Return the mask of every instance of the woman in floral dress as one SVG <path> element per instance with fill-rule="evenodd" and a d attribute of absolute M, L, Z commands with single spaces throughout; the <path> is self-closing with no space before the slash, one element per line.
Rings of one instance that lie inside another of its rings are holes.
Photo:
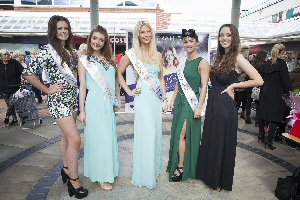
<path fill-rule="evenodd" d="M 72 52 L 70 44 L 73 35 L 72 35 L 70 23 L 68 19 L 62 16 L 55 15 L 50 18 L 48 25 L 48 30 L 47 34 L 49 43 L 41 48 L 38 54 L 23 72 L 23 77 L 31 83 L 35 87 L 48 94 L 48 109 L 62 131 L 62 136 L 60 145 L 60 149 L 63 160 L 64 166 L 61 170 L 62 180 L 65 184 L 67 182 L 69 194 L 71 196 L 75 195 L 75 198 L 83 198 L 88 195 L 88 191 L 81 186 L 78 175 L 78 158 L 81 140 L 79 132 L 75 122 L 76 120 L 78 107 L 77 94 L 77 81 L 76 77 L 77 69 L 76 59 Z M 35 75 L 40 68 L 44 68 L 49 77 L 51 84 L 49 88 L 42 84 Z"/>

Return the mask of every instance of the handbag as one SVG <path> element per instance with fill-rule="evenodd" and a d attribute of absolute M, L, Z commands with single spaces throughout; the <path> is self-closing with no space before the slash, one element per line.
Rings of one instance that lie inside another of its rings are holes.
<path fill-rule="evenodd" d="M 300 200 L 300 167 L 298 167 L 294 172 L 292 176 L 288 176 L 285 178 L 278 178 L 278 179 L 275 191 L 275 196 L 280 200 Z"/>
<path fill-rule="evenodd" d="M 260 88 L 259 87 L 255 87 L 252 89 L 251 98 L 255 100 L 259 100 L 260 90 Z"/>

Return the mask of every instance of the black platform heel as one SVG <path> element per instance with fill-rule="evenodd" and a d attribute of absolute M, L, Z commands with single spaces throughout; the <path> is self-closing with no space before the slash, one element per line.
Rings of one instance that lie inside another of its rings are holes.
<path fill-rule="evenodd" d="M 70 181 L 70 180 L 75 181 L 79 180 L 79 177 L 75 178 L 77 179 L 73 179 L 69 178 L 67 183 L 69 196 L 72 197 L 74 194 L 75 196 L 75 198 L 80 199 L 85 198 L 88 194 L 88 190 L 82 187 L 82 186 L 76 189 L 75 189 Z"/>
<path fill-rule="evenodd" d="M 178 174 L 173 174 L 172 178 L 172 182 L 180 182 L 182 179 L 183 172 L 179 170 L 182 170 L 184 168 L 182 167 L 178 167 L 176 168 L 178 172 Z"/>
<path fill-rule="evenodd" d="M 68 167 L 63 166 L 62 170 L 61 168 L 61 172 L 62 182 L 65 183 L 66 183 L 69 178 L 70 180 L 70 178 L 66 173 L 64 170 L 64 169 L 68 169 Z"/>

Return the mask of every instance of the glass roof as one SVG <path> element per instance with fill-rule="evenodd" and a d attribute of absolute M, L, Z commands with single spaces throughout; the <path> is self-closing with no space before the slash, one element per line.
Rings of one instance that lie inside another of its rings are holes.
<path fill-rule="evenodd" d="M 279 37 L 292 37 L 300 35 L 300 16 L 278 23 L 256 22 L 240 22 L 239 30 L 241 38 L 266 39 L 273 39 Z M 10 15 L 5 15 L 1 12 L 0 17 L 0 35 L 34 35 L 38 34 L 42 35 L 46 35 L 48 21 L 50 17 L 49 13 L 44 14 L 49 16 L 43 16 L 43 13 L 33 16 L 25 15 L 21 13 L 16 14 L 10 13 Z M 173 31 L 181 32 L 181 28 L 191 28 L 195 29 L 199 32 L 207 32 L 212 34 L 212 37 L 216 37 L 219 27 L 224 23 L 229 23 L 219 21 L 205 20 L 175 19 L 172 19 L 167 29 L 161 31 Z M 127 17 L 99 17 L 99 23 L 108 30 L 111 35 L 115 32 L 119 35 L 125 35 L 126 30 L 133 30 L 137 21 L 137 17 L 131 18 L 129 14 Z M 76 35 L 87 35 L 90 31 L 90 20 L 89 15 L 84 14 L 84 16 L 78 13 L 74 16 L 66 16 L 70 21 L 72 28 L 72 32 Z M 149 21 L 153 27 L 156 27 L 156 18 L 154 14 L 153 16 Z M 78 17 L 79 14 L 82 17 Z M 63 14 L 67 15 L 67 13 Z"/>

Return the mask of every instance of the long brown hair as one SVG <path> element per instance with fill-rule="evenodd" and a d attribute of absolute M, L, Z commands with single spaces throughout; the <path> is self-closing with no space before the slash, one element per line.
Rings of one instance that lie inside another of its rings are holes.
<path fill-rule="evenodd" d="M 216 73 L 229 74 L 235 67 L 237 55 L 238 55 L 239 51 L 240 42 L 239 33 L 236 27 L 232 24 L 223 24 L 220 28 L 218 32 L 218 44 L 216 56 L 214 64 L 212 70 L 212 72 Z M 229 51 L 225 54 L 225 50 L 221 45 L 219 40 L 220 34 L 221 29 L 225 27 L 229 27 L 231 32 L 231 46 L 229 47 Z"/>
<path fill-rule="evenodd" d="M 92 30 L 89 35 L 88 37 L 87 44 L 87 51 L 88 59 L 90 59 L 90 57 L 94 52 L 93 48 L 91 46 L 91 38 L 94 32 L 99 32 L 99 33 L 104 35 L 105 38 L 104 45 L 100 50 L 100 54 L 102 54 L 109 63 L 113 65 L 115 69 L 117 69 L 116 66 L 115 60 L 112 54 L 112 49 L 110 45 L 109 37 L 106 29 L 100 25 L 96 25 Z"/>
<path fill-rule="evenodd" d="M 53 15 L 49 20 L 48 25 L 47 37 L 49 41 L 49 42 L 56 51 L 60 57 L 61 59 L 61 63 L 62 65 L 65 61 L 70 68 L 71 66 L 73 61 L 73 65 L 76 65 L 77 61 L 75 56 L 72 51 L 71 44 L 71 40 L 73 36 L 69 20 L 65 17 L 57 15 Z M 56 37 L 57 31 L 57 23 L 60 21 L 64 21 L 67 23 L 68 27 L 68 33 L 69 37 L 68 38 L 65 42 L 65 46 L 63 47 L 62 48 L 61 41 Z M 68 50 L 69 52 L 66 51 Z M 71 59 L 70 57 L 71 54 Z"/>
<path fill-rule="evenodd" d="M 256 69 L 260 68 L 261 66 L 265 61 L 267 57 L 267 53 L 264 51 L 259 51 L 255 57 L 252 63 L 252 66 Z"/>

